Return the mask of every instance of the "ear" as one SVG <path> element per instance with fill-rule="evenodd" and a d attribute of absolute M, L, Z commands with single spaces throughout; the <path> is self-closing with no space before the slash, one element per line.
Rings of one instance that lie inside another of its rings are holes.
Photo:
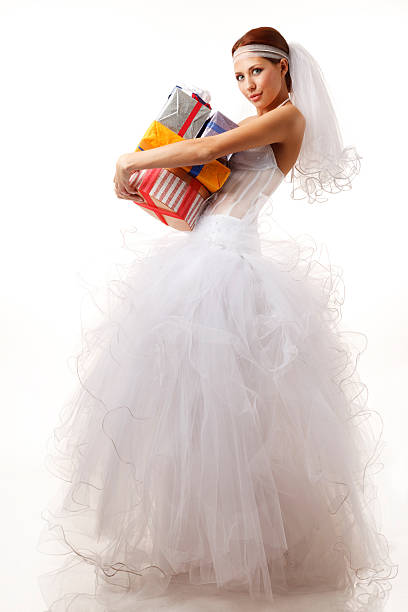
<path fill-rule="evenodd" d="M 281 70 L 282 74 L 282 76 L 285 76 L 288 70 L 288 64 L 286 59 L 284 58 L 283 57 L 280 61 Z"/>

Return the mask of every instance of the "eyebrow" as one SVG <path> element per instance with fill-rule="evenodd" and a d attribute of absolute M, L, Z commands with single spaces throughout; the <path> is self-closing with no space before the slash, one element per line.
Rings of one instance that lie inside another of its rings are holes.
<path fill-rule="evenodd" d="M 248 70 L 250 70 L 255 67 L 258 66 L 259 63 L 257 63 L 255 64 L 251 66 L 250 66 Z M 236 72 L 234 73 L 236 74 L 240 74 L 243 72 L 238 71 Z"/>

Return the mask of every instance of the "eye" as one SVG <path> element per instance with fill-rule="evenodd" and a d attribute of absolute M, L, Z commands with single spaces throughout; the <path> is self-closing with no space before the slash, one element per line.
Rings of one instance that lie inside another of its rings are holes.
<path fill-rule="evenodd" d="M 256 70 L 260 71 L 261 73 L 263 69 L 264 68 L 255 68 L 254 67 L 253 72 Z M 241 76 L 244 76 L 242 75 L 237 75 L 236 78 L 237 81 L 239 81 Z"/>

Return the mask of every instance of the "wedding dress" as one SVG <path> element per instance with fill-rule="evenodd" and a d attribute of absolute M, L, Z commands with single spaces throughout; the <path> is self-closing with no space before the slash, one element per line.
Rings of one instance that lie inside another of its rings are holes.
<path fill-rule="evenodd" d="M 229 155 L 231 174 L 224 186 L 211 197 L 193 232 L 171 230 L 148 244 L 148 252 L 135 258 L 120 281 L 115 281 L 108 310 L 99 325 L 87 330 L 77 363 L 80 386 L 63 408 L 47 460 L 50 470 L 63 480 L 59 493 L 43 512 L 45 522 L 39 542 L 41 552 L 60 556 L 59 567 L 38 579 L 50 612 L 133 611 L 134 602 L 165 593 L 169 583 L 210 584 L 257 599 L 274 600 L 274 594 L 334 589 L 350 595 L 347 609 L 360 609 L 387 593 L 392 567 L 386 538 L 377 531 L 374 474 L 379 441 L 356 366 L 364 334 L 340 330 L 342 273 L 314 258 L 317 249 L 304 238 L 283 237 L 265 205 L 285 178 L 277 163 L 270 144 Z"/>

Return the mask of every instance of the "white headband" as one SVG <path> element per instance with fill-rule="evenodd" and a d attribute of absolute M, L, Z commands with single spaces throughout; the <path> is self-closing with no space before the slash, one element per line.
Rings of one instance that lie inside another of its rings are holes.
<path fill-rule="evenodd" d="M 286 58 L 289 62 L 289 54 L 278 48 L 277 47 L 265 44 L 257 44 L 253 44 L 243 45 L 237 48 L 233 55 L 233 63 L 242 54 L 259 55 L 257 56 L 276 58 L 278 59 L 282 57 Z"/>

